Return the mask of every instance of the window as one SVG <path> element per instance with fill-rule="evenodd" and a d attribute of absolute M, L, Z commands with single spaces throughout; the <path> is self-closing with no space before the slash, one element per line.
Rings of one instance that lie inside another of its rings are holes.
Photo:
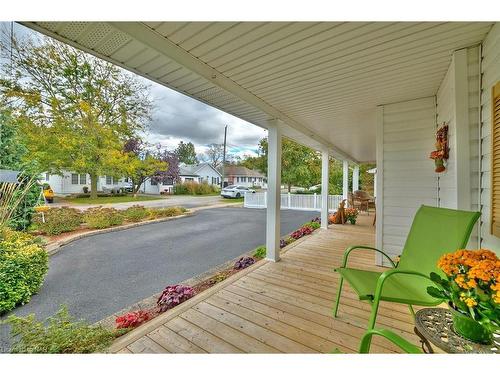
<path fill-rule="evenodd" d="M 74 185 L 78 185 L 79 181 L 78 179 L 79 175 L 77 174 L 71 174 L 71 183 Z"/>
<path fill-rule="evenodd" d="M 86 174 L 80 174 L 79 176 L 79 180 L 80 184 L 84 185 L 87 184 L 87 180 L 86 176 L 87 178 Z"/>
<path fill-rule="evenodd" d="M 118 183 L 118 179 L 112 176 L 106 176 L 106 185 L 116 185 Z"/>
<path fill-rule="evenodd" d="M 173 178 L 171 177 L 166 177 L 162 179 L 162 184 L 165 185 L 173 185 Z"/>
<path fill-rule="evenodd" d="M 491 101 L 492 111 L 491 137 L 492 143 L 491 168 L 491 232 L 495 237 L 500 237 L 500 80 L 492 89 L 492 103 Z"/>
<path fill-rule="evenodd" d="M 158 182 L 154 179 L 152 179 L 150 180 L 151 186 L 157 186 L 158 184 Z"/>
<path fill-rule="evenodd" d="M 45 180 L 48 181 L 49 181 L 50 175 L 51 174 L 47 173 L 45 175 Z"/>

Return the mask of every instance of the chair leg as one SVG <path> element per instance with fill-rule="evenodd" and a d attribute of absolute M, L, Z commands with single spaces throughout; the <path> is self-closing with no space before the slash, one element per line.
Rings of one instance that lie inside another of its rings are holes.
<path fill-rule="evenodd" d="M 372 302 L 372 306 L 371 313 L 369 321 L 368 328 L 369 330 L 374 329 L 378 311 L 379 303 L 379 298 L 375 298 Z"/>
<path fill-rule="evenodd" d="M 414 320 L 415 318 L 415 312 L 412 306 L 413 305 L 408 305 L 410 312 L 413 318 Z"/>
<path fill-rule="evenodd" d="M 333 313 L 333 316 L 336 318 L 338 314 L 338 310 L 341 294 L 342 289 L 343 285 L 343 278 L 341 275 L 339 282 L 338 291 Z"/>

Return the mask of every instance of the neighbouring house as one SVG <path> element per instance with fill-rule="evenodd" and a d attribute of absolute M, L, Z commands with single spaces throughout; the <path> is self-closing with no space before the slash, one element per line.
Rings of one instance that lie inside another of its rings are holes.
<path fill-rule="evenodd" d="M 182 182 L 191 181 L 199 182 L 200 183 L 205 182 L 211 185 L 220 185 L 221 180 L 222 176 L 220 172 L 208 163 L 204 163 L 189 165 L 182 163 L 179 166 L 180 171 L 179 175 Z"/>
<path fill-rule="evenodd" d="M 220 173 L 208 163 L 204 163 L 189 165 L 182 163 L 179 166 L 179 181 L 183 183 L 189 181 L 200 183 L 206 182 L 211 185 L 220 185 L 221 179 L 222 177 Z M 167 177 L 159 181 L 148 179 L 142 186 L 140 190 L 141 191 L 147 194 L 172 194 L 175 182 L 171 177 Z"/>
<path fill-rule="evenodd" d="M 47 172 L 41 174 L 40 179 L 40 183 L 49 183 L 55 194 L 64 195 L 71 194 L 84 193 L 84 187 L 88 187 L 90 191 L 91 182 L 89 174 L 80 174 L 69 171 L 62 171 L 62 174 L 54 174 Z M 97 191 L 106 191 L 123 187 L 130 182 L 127 178 L 118 178 L 111 176 L 100 176 L 97 183 Z"/>
<path fill-rule="evenodd" d="M 267 186 L 266 176 L 259 172 L 242 166 L 230 165 L 226 165 L 224 172 L 225 176 L 224 180 L 227 185 L 239 185 L 247 187 L 257 186 L 263 188 Z"/>

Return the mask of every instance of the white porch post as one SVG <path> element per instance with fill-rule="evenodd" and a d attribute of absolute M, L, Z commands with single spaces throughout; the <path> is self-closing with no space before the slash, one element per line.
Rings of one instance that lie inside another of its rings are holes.
<path fill-rule="evenodd" d="M 280 259 L 279 255 L 280 249 L 280 214 L 281 192 L 281 133 L 277 121 L 272 121 L 268 128 L 268 168 L 267 211 L 266 234 L 266 259 L 276 262 Z"/>
<path fill-rule="evenodd" d="M 348 162 L 347 160 L 343 160 L 343 189 L 342 191 L 343 199 L 347 199 L 348 195 L 348 185 L 349 169 Z"/>
<path fill-rule="evenodd" d="M 355 165 L 353 169 L 353 189 L 352 187 L 353 192 L 359 190 L 359 166 L 357 165 Z"/>
<path fill-rule="evenodd" d="M 322 161 L 321 196 L 321 228 L 326 229 L 328 228 L 328 215 L 329 209 L 328 205 L 329 185 L 329 154 L 328 150 L 322 150 Z"/>

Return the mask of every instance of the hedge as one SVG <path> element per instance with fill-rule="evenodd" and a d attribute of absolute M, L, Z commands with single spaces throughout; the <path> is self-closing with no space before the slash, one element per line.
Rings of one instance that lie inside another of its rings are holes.
<path fill-rule="evenodd" d="M 13 231 L 8 229 L 3 229 L 0 233 L 0 314 L 11 310 L 19 304 L 24 304 L 28 302 L 33 294 L 38 292 L 43 282 L 46 273 L 48 269 L 48 254 L 37 241 L 34 237 L 25 233 Z"/>

